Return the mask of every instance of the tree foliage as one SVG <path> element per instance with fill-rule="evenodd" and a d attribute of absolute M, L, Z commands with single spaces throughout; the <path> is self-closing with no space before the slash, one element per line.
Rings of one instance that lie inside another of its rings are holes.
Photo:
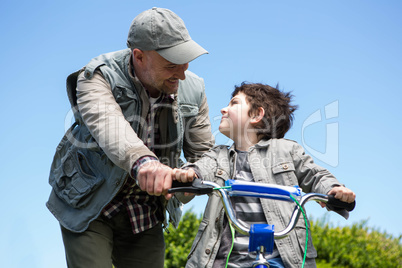
<path fill-rule="evenodd" d="M 201 222 L 202 216 L 198 217 L 189 209 L 183 216 L 180 223 L 178 228 L 176 229 L 170 225 L 165 233 L 165 242 L 166 246 L 165 257 L 165 261 L 164 268 L 171 268 L 175 267 L 179 268 L 184 267 L 187 260 L 187 257 L 190 251 L 193 240 L 197 234 L 198 228 Z"/>
<path fill-rule="evenodd" d="M 351 267 L 355 268 L 366 267 L 382 267 L 393 268 L 402 267 L 402 249 L 401 240 L 402 236 L 395 238 L 384 232 L 380 232 L 371 228 L 367 227 L 367 221 L 340 228 L 331 226 L 325 219 L 312 221 L 311 233 L 313 237 L 313 241 L 318 253 L 318 260 L 323 261 L 329 264 L 333 267 Z"/>
<path fill-rule="evenodd" d="M 402 236 L 395 238 L 388 234 L 367 227 L 367 221 L 347 227 L 334 227 L 329 224 L 325 217 L 322 220 L 311 220 L 311 230 L 313 241 L 318 253 L 317 264 L 318 268 L 326 268 L 345 267 L 350 268 L 373 267 L 385 267 L 390 268 L 402 267 L 402 247 L 401 242 Z M 201 223 L 202 217 L 198 217 L 190 210 L 185 213 L 177 230 L 170 225 L 168 229 L 169 233 L 165 233 L 166 250 L 165 259 L 165 268 L 179 268 L 184 267 L 194 238 L 197 233 L 199 224 Z"/>

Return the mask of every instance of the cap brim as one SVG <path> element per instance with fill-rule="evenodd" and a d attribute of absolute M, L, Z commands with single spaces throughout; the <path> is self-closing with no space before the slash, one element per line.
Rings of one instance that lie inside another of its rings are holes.
<path fill-rule="evenodd" d="M 189 62 L 204 54 L 207 54 L 208 52 L 194 41 L 190 40 L 175 46 L 167 48 L 161 49 L 156 50 L 159 54 L 160 55 L 167 60 L 175 64 L 184 64 Z"/>

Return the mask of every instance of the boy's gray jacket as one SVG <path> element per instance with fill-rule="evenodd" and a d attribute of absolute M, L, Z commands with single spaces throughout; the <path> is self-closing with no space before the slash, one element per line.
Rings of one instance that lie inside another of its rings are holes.
<path fill-rule="evenodd" d="M 290 186 L 299 185 L 304 192 L 314 192 L 326 194 L 332 187 L 341 185 L 330 172 L 315 164 L 310 156 L 306 155 L 300 145 L 293 141 L 282 139 L 273 139 L 269 140 L 263 140 L 248 150 L 248 159 L 253 177 L 256 182 Z M 217 193 L 212 193 L 209 198 L 202 221 L 188 257 L 187 268 L 212 267 L 221 241 L 223 227 L 224 211 L 223 206 Z M 225 146 L 217 146 L 203 156 L 201 160 L 185 166 L 194 168 L 204 180 L 214 181 L 223 187 L 226 180 L 233 179 L 235 172 L 235 166 L 236 152 L 232 145 L 230 149 Z M 281 257 L 286 267 L 301 267 L 306 241 L 306 226 L 302 215 L 294 230 L 285 238 L 275 241 Z M 265 199 L 260 198 L 261 203 L 267 222 L 273 225 L 276 231 L 282 231 L 288 223 L 294 208 L 294 203 Z M 306 263 L 306 267 L 315 267 L 316 250 L 313 246 L 311 236 L 309 233 Z"/>
<path fill-rule="evenodd" d="M 140 158 L 147 155 L 158 157 L 162 163 L 172 167 L 181 166 L 180 154 L 182 150 L 188 162 L 196 160 L 213 146 L 214 140 L 211 131 L 203 79 L 188 71 L 185 80 L 179 82 L 179 88 L 172 105 L 164 105 L 161 109 L 159 120 L 160 138 L 160 154 L 157 156 L 146 147 L 142 141 L 146 134 L 145 118 L 149 108 L 149 100 L 145 90 L 139 80 L 131 74 L 130 49 L 104 54 L 91 60 L 84 68 L 70 75 L 67 79 L 67 92 L 75 118 L 75 122 L 66 133 L 57 148 L 50 171 L 49 182 L 53 188 L 46 206 L 65 228 L 74 232 L 84 232 L 90 223 L 99 216 L 102 210 L 115 196 L 124 184 L 134 163 Z M 179 221 L 180 203 L 174 197 L 168 206 L 171 218 Z M 77 89 L 77 80 L 90 85 L 88 92 L 80 92 L 80 88 Z M 97 83 L 105 86 L 92 86 Z M 113 117 L 104 117 L 112 113 Z"/>

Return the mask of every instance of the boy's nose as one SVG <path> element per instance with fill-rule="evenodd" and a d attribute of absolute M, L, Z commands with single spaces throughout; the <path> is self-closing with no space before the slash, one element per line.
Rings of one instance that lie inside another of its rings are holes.
<path fill-rule="evenodd" d="M 225 107 L 221 109 L 221 114 L 223 115 L 227 113 L 227 107 Z"/>

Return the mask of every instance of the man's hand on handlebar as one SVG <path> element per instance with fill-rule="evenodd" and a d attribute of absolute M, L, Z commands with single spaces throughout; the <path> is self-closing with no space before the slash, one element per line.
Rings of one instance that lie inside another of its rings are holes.
<path fill-rule="evenodd" d="M 196 174 L 193 169 L 183 170 L 185 169 L 173 169 L 157 161 L 152 161 L 143 164 L 140 168 L 137 175 L 137 179 L 141 190 L 146 191 L 148 194 L 157 196 L 164 195 L 168 201 L 173 195 L 167 191 L 172 187 L 172 182 L 175 180 L 181 183 L 185 183 L 193 181 Z M 185 195 L 192 195 L 189 193 L 185 193 Z"/>
<path fill-rule="evenodd" d="M 173 175 L 173 170 L 169 167 L 157 161 L 151 161 L 146 163 L 145 163 L 140 167 L 137 175 L 137 179 L 141 190 L 146 191 L 148 194 L 157 196 L 164 195 L 167 200 L 171 198 L 173 194 L 168 194 L 168 189 L 170 189 L 172 185 Z"/>

